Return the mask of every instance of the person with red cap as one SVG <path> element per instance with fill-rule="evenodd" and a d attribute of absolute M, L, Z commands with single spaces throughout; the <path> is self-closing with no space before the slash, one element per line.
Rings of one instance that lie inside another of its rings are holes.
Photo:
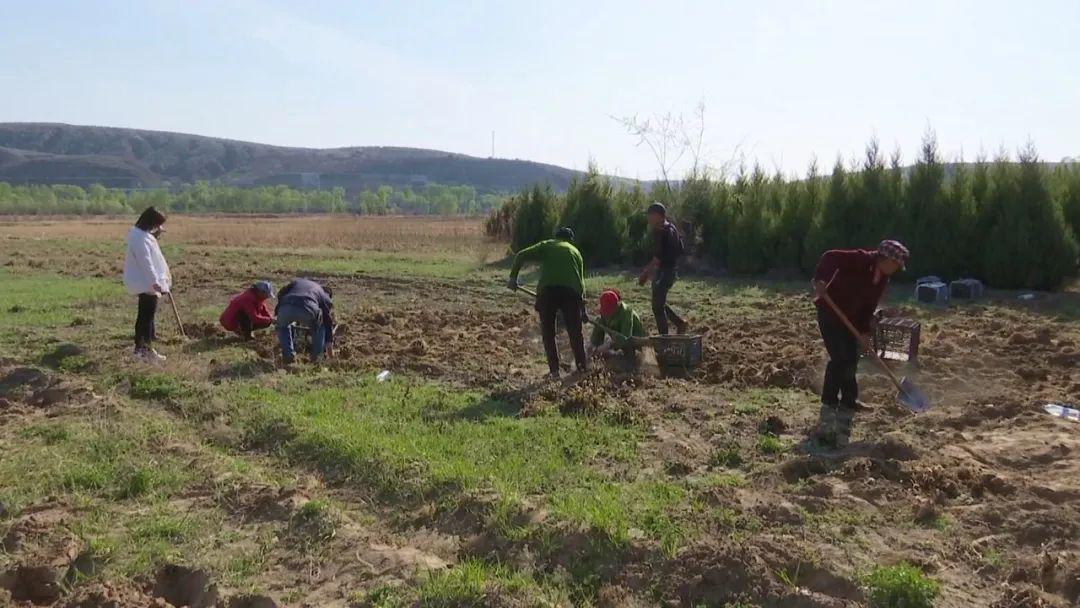
<path fill-rule="evenodd" d="M 258 281 L 246 290 L 231 298 L 226 308 L 219 318 L 219 322 L 223 328 L 238 335 L 246 340 L 252 339 L 254 330 L 269 328 L 274 320 L 266 304 L 267 300 L 273 297 L 273 290 L 271 284 L 266 281 Z"/>
<path fill-rule="evenodd" d="M 856 374 L 860 351 L 868 351 L 872 346 L 871 334 L 875 311 L 892 275 L 904 268 L 909 256 L 909 250 L 896 240 L 883 240 L 876 250 L 831 250 L 824 253 L 820 259 L 812 280 L 819 327 L 829 358 L 825 373 L 821 399 L 823 406 L 833 409 L 839 408 L 851 412 L 859 407 Z M 856 338 L 823 299 L 826 293 L 860 333 Z"/>
<path fill-rule="evenodd" d="M 590 344 L 593 354 L 603 356 L 615 351 L 621 351 L 623 355 L 630 354 L 635 350 L 630 338 L 636 337 L 644 337 L 645 333 L 642 321 L 639 315 L 622 301 L 620 292 L 614 288 L 602 292 L 599 297 L 599 315 L 601 319 L 600 324 L 595 324 L 590 337 Z"/>

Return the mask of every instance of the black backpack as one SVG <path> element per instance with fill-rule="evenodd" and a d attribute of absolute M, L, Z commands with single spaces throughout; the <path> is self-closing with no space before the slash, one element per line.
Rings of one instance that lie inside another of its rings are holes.
<path fill-rule="evenodd" d="M 676 260 L 684 255 L 686 250 L 682 234 L 674 222 L 669 222 L 670 229 L 666 243 L 668 250 L 668 254 Z"/>

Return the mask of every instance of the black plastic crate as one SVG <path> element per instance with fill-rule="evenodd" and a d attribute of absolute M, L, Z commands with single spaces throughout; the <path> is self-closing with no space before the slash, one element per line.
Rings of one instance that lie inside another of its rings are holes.
<path fill-rule="evenodd" d="M 698 335 L 670 335 L 666 336 L 657 336 L 650 338 L 659 364 L 666 366 L 691 369 L 700 364 L 702 357 L 702 337 Z"/>
<path fill-rule="evenodd" d="M 912 319 L 897 317 L 885 317 L 879 319 L 873 338 L 873 345 L 875 350 L 882 359 L 908 362 L 913 363 L 917 362 L 921 332 L 921 323 Z"/>
<path fill-rule="evenodd" d="M 982 283 L 975 279 L 960 279 L 950 283 L 950 298 L 955 299 L 976 299 L 981 297 L 985 291 Z"/>

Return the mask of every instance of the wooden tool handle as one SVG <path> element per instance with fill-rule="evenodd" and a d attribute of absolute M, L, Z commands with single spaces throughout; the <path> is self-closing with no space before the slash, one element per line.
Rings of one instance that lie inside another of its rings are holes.
<path fill-rule="evenodd" d="M 179 315 L 177 307 L 175 301 L 171 292 L 167 294 L 177 324 L 181 335 L 185 338 L 188 337 L 185 330 Z"/>
<path fill-rule="evenodd" d="M 861 337 L 861 333 L 857 329 L 835 303 L 827 293 L 823 293 L 821 297 L 854 336 L 858 339 Z M 878 354 L 875 349 L 870 349 L 870 353 L 875 361 L 888 376 L 898 390 L 903 391 L 901 382 Z"/>

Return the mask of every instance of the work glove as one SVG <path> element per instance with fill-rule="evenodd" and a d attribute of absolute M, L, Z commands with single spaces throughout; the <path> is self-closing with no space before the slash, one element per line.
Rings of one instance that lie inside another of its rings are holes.
<path fill-rule="evenodd" d="M 507 281 L 507 286 L 509 290 L 516 291 L 519 286 L 516 277 L 510 277 Z"/>

